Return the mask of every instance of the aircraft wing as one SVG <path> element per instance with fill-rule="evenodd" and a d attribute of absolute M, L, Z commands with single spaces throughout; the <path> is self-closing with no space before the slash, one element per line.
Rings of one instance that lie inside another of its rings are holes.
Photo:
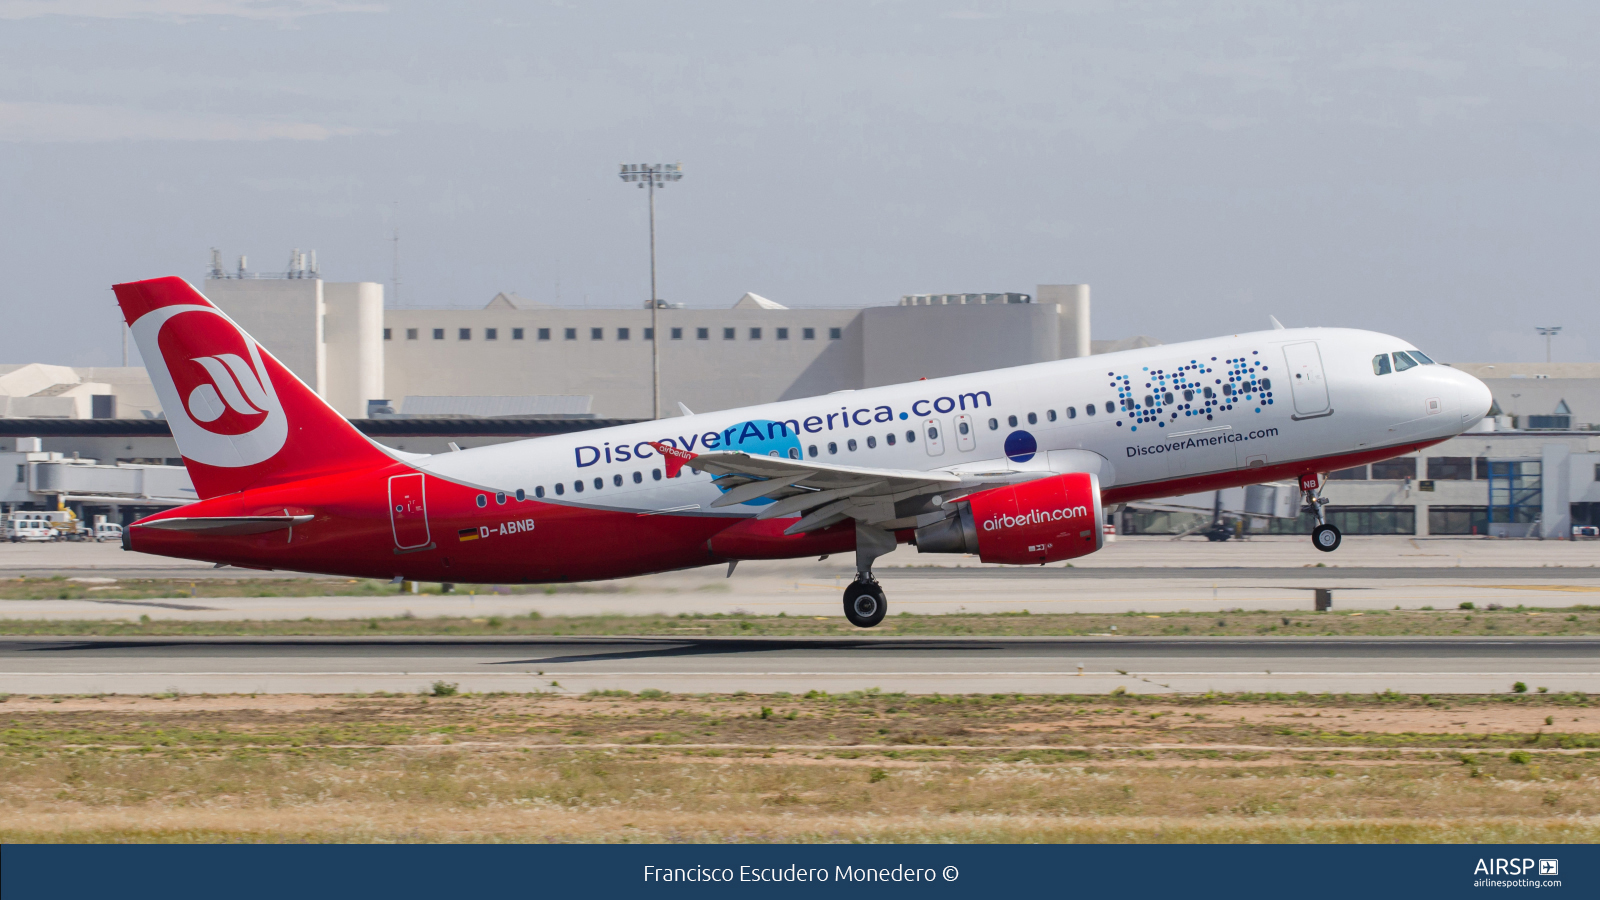
<path fill-rule="evenodd" d="M 713 483 L 726 492 L 711 504 L 712 508 L 725 508 L 763 499 L 773 501 L 761 507 L 757 520 L 800 514 L 800 519 L 784 531 L 790 535 L 821 529 L 849 517 L 882 528 L 910 527 L 918 515 L 935 514 L 943 506 L 934 499 L 946 500 L 987 486 L 1016 480 L 1012 474 L 965 475 L 942 471 L 887 469 L 837 465 L 772 456 L 758 456 L 736 451 L 695 454 L 665 445 L 652 444 L 666 459 L 669 478 L 683 466 L 715 476 Z"/>

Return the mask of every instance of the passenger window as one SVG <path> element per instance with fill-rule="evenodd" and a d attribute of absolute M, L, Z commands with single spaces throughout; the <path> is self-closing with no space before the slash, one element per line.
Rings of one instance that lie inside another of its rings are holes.
<path fill-rule="evenodd" d="M 1379 376 L 1391 373 L 1389 358 L 1387 354 L 1379 354 L 1373 358 L 1372 362 L 1374 373 Z"/>
<path fill-rule="evenodd" d="M 829 442 L 827 446 L 829 455 L 837 454 L 838 450 L 836 442 Z"/>
<path fill-rule="evenodd" d="M 1068 406 L 1065 411 L 1066 417 L 1069 420 L 1076 418 L 1076 411 L 1075 407 Z"/>
<path fill-rule="evenodd" d="M 853 452 L 857 450 L 857 443 L 855 439 L 848 439 L 846 443 L 847 450 Z"/>
<path fill-rule="evenodd" d="M 574 486 L 575 492 L 579 493 L 583 492 L 584 488 L 584 484 L 582 480 L 578 480 L 574 482 Z"/>
<path fill-rule="evenodd" d="M 817 445 L 810 445 L 808 448 L 808 455 L 813 458 L 818 457 L 818 449 Z"/>
<path fill-rule="evenodd" d="M 1106 401 L 1105 406 L 1105 412 L 1109 414 L 1114 412 L 1114 405 L 1112 401 Z"/>
<path fill-rule="evenodd" d="M 516 499 L 520 502 L 526 500 L 526 495 L 524 489 L 517 489 L 515 493 Z"/>
<path fill-rule="evenodd" d="M 662 479 L 662 474 L 660 469 L 652 469 L 652 479 L 658 481 Z"/>
<path fill-rule="evenodd" d="M 866 440 L 866 444 L 869 449 L 875 449 L 877 444 L 875 436 L 869 436 Z"/>
<path fill-rule="evenodd" d="M 905 439 L 907 443 L 915 443 L 915 432 L 912 430 L 908 430 L 905 434 Z"/>
<path fill-rule="evenodd" d="M 1426 365 L 1432 365 L 1436 364 L 1433 360 L 1418 350 L 1412 350 L 1407 352 L 1416 360 L 1420 363 Z"/>
<path fill-rule="evenodd" d="M 1097 408 L 1095 404 L 1088 404 L 1085 411 L 1088 416 L 1094 416 L 1097 412 Z"/>
<path fill-rule="evenodd" d="M 497 492 L 496 496 L 496 500 L 497 504 L 502 505 L 506 502 L 506 494 L 503 492 Z"/>
<path fill-rule="evenodd" d="M 1269 378 L 1262 378 L 1259 383 L 1261 391 L 1271 391 L 1271 383 Z"/>
<path fill-rule="evenodd" d="M 596 477 L 593 479 L 594 487 L 597 490 L 602 489 L 604 484 L 603 479 L 599 477 Z"/>
<path fill-rule="evenodd" d="M 988 419 L 988 426 L 992 431 L 998 429 L 998 422 L 995 418 Z"/>
<path fill-rule="evenodd" d="M 554 486 L 556 495 L 560 496 L 564 494 L 564 484 L 558 483 Z"/>
<path fill-rule="evenodd" d="M 1185 401 L 1189 402 L 1193 400 L 1195 393 L 1193 389 L 1185 389 L 1184 393 Z"/>
<path fill-rule="evenodd" d="M 476 503 L 479 508 L 484 508 L 487 504 L 487 499 L 486 495 L 479 494 L 476 499 Z"/>
<path fill-rule="evenodd" d="M 791 459 L 797 460 L 801 458 L 799 447 L 791 447 L 788 451 L 788 457 Z"/>
<path fill-rule="evenodd" d="M 634 471 L 632 475 L 633 482 L 637 484 L 642 483 L 643 479 L 642 472 L 638 471 Z"/>
<path fill-rule="evenodd" d="M 618 473 L 613 476 L 613 485 L 620 488 L 623 484 L 623 478 L 622 474 Z"/>
<path fill-rule="evenodd" d="M 892 433 L 887 434 L 885 439 L 888 446 L 895 446 L 897 439 L 895 434 L 891 432 Z"/>
<path fill-rule="evenodd" d="M 958 432 L 963 435 L 969 433 L 969 424 L 963 421 L 964 422 L 958 422 Z M 936 435 L 932 433 L 932 429 L 930 429 L 930 437 L 936 437 Z"/>
<path fill-rule="evenodd" d="M 1018 423 L 1018 418 L 1014 415 L 1008 416 L 1008 427 L 1016 427 Z"/>
<path fill-rule="evenodd" d="M 1154 397 L 1151 395 L 1147 395 L 1144 399 L 1144 406 L 1147 408 L 1156 406 Z"/>
<path fill-rule="evenodd" d="M 929 427 L 927 431 L 929 439 L 936 440 L 938 439 L 938 431 L 936 427 Z"/>
<path fill-rule="evenodd" d="M 1054 409 L 1051 409 L 1046 412 L 1047 421 L 1053 422 L 1057 420 L 1057 415 Z"/>
<path fill-rule="evenodd" d="M 1419 364 L 1414 360 L 1404 351 L 1398 351 L 1393 353 L 1395 371 L 1404 371 Z"/>
<path fill-rule="evenodd" d="M 1163 403 L 1169 405 L 1174 404 L 1174 397 L 1172 393 L 1168 392 L 1163 394 Z"/>

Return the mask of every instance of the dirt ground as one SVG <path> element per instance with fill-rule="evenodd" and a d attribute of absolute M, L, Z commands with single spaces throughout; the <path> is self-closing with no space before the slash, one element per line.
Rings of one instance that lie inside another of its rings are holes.
<path fill-rule="evenodd" d="M 0 708 L 0 840 L 11 841 L 1241 841 L 1596 841 L 1600 831 L 1600 704 L 1578 694 L 1435 698 L 1403 695 L 1158 697 L 819 695 L 453 695 L 441 684 L 437 696 L 314 696 L 8 697 Z"/>

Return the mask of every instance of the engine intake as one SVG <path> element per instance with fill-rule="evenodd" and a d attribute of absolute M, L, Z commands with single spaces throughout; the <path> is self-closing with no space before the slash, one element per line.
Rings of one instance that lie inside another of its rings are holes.
<path fill-rule="evenodd" d="M 977 493 L 955 504 L 954 516 L 916 530 L 915 540 L 920 553 L 976 553 L 984 563 L 1043 564 L 1087 555 L 1103 547 L 1103 510 L 1097 476 L 1089 473 L 1071 473 Z"/>

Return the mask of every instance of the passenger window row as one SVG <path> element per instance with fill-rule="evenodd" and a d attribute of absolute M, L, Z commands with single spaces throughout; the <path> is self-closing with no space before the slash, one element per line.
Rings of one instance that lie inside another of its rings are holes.
<path fill-rule="evenodd" d="M 807 455 L 812 458 L 817 458 L 824 448 L 828 455 L 836 455 L 841 451 L 838 442 L 829 442 L 823 447 L 814 444 L 807 447 Z M 893 447 L 902 438 L 894 432 L 890 432 L 883 436 L 883 445 Z M 869 435 L 864 440 L 866 449 L 876 449 L 879 445 L 879 438 L 875 435 Z M 861 446 L 855 438 L 845 440 L 845 451 L 856 452 Z M 917 438 L 916 430 L 908 430 L 903 433 L 903 440 L 908 444 L 915 443 Z M 929 427 L 927 431 L 930 439 L 938 440 L 937 427 Z M 795 457 L 795 451 L 791 449 L 791 457 Z M 776 451 L 772 451 L 769 455 L 776 455 Z"/>
<path fill-rule="evenodd" d="M 611 475 L 611 483 L 613 487 L 623 487 L 627 480 L 622 472 Z M 604 489 L 607 481 L 604 477 L 598 476 L 591 479 L 592 489 L 598 491 Z M 586 488 L 585 481 L 580 478 L 571 483 L 574 493 L 583 493 Z M 635 484 L 642 484 L 644 480 L 644 472 L 636 470 L 631 473 L 631 481 Z M 565 484 L 557 482 L 553 487 L 554 496 L 563 496 L 567 490 Z M 546 495 L 545 486 L 536 486 L 533 490 L 533 497 L 543 499 Z M 652 480 L 659 481 L 664 477 L 661 468 L 649 470 Z M 525 499 L 525 492 L 519 489 L 516 493 L 516 499 L 521 500 Z M 478 505 L 482 507 L 486 505 L 485 495 L 479 495 Z M 504 503 L 504 494 L 497 494 L 497 502 Z"/>

